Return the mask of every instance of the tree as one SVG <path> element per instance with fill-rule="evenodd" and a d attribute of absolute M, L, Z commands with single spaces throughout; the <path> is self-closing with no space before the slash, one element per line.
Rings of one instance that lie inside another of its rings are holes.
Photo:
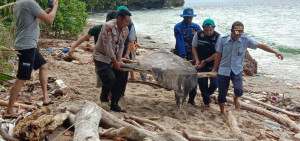
<path fill-rule="evenodd" d="M 42 26 L 49 33 L 48 28 L 49 29 L 54 32 L 55 37 L 77 37 L 78 34 L 82 32 L 87 23 L 86 19 L 90 16 L 86 13 L 86 3 L 78 0 L 59 0 L 59 6 L 54 23 L 50 25 L 46 25 Z M 47 0 L 40 0 L 40 4 L 43 9 L 47 9 Z"/>

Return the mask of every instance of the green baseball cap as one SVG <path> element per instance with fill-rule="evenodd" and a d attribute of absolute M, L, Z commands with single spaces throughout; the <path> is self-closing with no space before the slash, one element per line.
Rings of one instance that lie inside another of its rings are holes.
<path fill-rule="evenodd" d="M 213 20 L 211 19 L 206 19 L 203 23 L 203 25 L 201 26 L 206 27 L 215 27 L 215 24 Z"/>
<path fill-rule="evenodd" d="M 117 12 L 121 10 L 122 9 L 128 10 L 129 11 L 128 7 L 123 5 L 121 6 L 120 6 L 117 8 Z"/>

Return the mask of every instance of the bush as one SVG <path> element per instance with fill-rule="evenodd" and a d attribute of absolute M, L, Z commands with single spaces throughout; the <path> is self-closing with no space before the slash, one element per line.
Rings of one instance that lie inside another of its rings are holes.
<path fill-rule="evenodd" d="M 59 0 L 59 7 L 53 24 L 41 26 L 42 28 L 46 29 L 45 32 L 49 32 L 48 29 L 49 29 L 54 32 L 56 38 L 57 37 L 77 37 L 79 33 L 81 33 L 88 22 L 85 20 L 90 16 L 85 12 L 86 10 L 86 5 L 85 3 L 78 0 Z M 47 9 L 47 0 L 41 0 L 40 4 L 43 9 Z"/>

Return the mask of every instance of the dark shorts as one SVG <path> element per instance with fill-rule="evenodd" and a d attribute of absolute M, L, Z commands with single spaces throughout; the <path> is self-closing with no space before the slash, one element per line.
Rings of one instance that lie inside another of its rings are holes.
<path fill-rule="evenodd" d="M 18 71 L 17 78 L 21 80 L 30 80 L 32 71 L 32 69 L 36 70 L 38 69 L 45 64 L 46 64 L 46 60 L 44 58 L 39 52 L 37 49 L 38 48 L 33 48 L 29 49 L 21 50 L 16 50 L 21 54 L 17 56 L 19 57 Z"/>
<path fill-rule="evenodd" d="M 235 96 L 242 96 L 243 94 L 243 85 L 242 72 L 236 75 L 232 72 L 231 72 L 230 76 L 218 75 L 218 87 L 219 91 L 218 102 L 221 103 L 227 102 L 226 96 L 228 91 L 229 83 L 230 85 L 230 80 L 232 81 L 234 88 L 234 92 Z"/>

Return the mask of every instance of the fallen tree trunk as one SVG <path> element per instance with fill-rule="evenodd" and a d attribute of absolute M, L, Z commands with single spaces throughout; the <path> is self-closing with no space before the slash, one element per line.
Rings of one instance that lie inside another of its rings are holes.
<path fill-rule="evenodd" d="M 98 129 L 101 118 L 101 113 L 103 110 L 96 104 L 91 102 L 87 102 L 83 107 L 76 115 L 75 129 L 73 141 L 82 141 L 86 140 L 93 141 L 100 141 Z"/>
<path fill-rule="evenodd" d="M 241 98 L 246 99 L 251 101 L 262 105 L 267 107 L 278 111 L 288 115 L 291 116 L 296 117 L 300 117 L 300 114 L 294 113 L 292 113 L 283 109 L 279 108 L 269 104 L 262 102 L 252 98 L 246 96 L 242 96 Z M 227 94 L 234 95 L 233 93 L 229 93 Z"/>
<path fill-rule="evenodd" d="M 32 109 L 37 108 L 35 106 L 23 104 L 15 102 L 14 105 L 14 107 L 19 108 L 20 107 L 28 109 Z M 8 101 L 0 100 L 0 106 L 6 106 L 7 108 L 8 104 Z"/>
<path fill-rule="evenodd" d="M 187 131 L 185 131 L 183 132 L 185 136 L 186 136 L 189 141 L 240 141 L 237 139 L 227 139 L 215 138 L 205 137 L 198 135 L 192 135 L 187 132 Z"/>
<path fill-rule="evenodd" d="M 298 133 L 300 132 L 300 128 L 295 122 L 290 119 L 277 114 L 272 112 L 259 107 L 248 104 L 245 103 L 240 101 L 240 104 L 242 109 L 257 113 L 263 115 L 272 119 L 273 119 L 279 123 L 280 123 L 290 128 L 293 132 Z M 232 99 L 228 99 L 227 97 L 227 101 L 230 103 L 234 104 L 234 101 Z"/>
<path fill-rule="evenodd" d="M 245 139 L 243 135 L 238 126 L 238 124 L 234 116 L 233 116 L 231 111 L 230 111 L 226 114 L 228 114 L 227 119 L 227 123 L 230 128 L 232 131 L 235 137 L 239 139 L 240 141 L 244 141 Z"/>

